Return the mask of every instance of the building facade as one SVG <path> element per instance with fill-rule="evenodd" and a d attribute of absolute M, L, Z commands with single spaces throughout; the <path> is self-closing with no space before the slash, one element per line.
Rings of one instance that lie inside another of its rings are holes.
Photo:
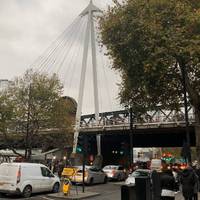
<path fill-rule="evenodd" d="M 12 81 L 10 81 L 7 79 L 0 79 L 0 91 L 6 89 L 11 82 Z"/>

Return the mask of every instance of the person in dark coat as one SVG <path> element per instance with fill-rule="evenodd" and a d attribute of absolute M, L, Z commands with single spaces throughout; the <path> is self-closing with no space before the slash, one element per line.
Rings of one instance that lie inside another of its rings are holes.
<path fill-rule="evenodd" d="M 194 192 L 194 197 L 193 198 L 194 200 L 198 200 L 198 196 L 199 186 L 199 176 L 197 174 L 198 172 L 197 163 L 194 163 L 193 166 L 193 168 L 195 176 Z"/>
<path fill-rule="evenodd" d="M 59 160 L 61 161 L 58 163 L 58 175 L 60 179 L 63 171 L 64 167 L 64 165 L 63 160 Z"/>
<path fill-rule="evenodd" d="M 200 184 L 200 166 L 198 164 L 195 171 L 198 177 L 198 181 L 200 187 Z M 199 186 L 199 191 L 200 193 L 200 188 Z"/>
<path fill-rule="evenodd" d="M 163 169 L 163 170 L 160 176 L 161 186 L 161 200 L 175 200 L 175 179 L 171 170 L 167 169 Z"/>
<path fill-rule="evenodd" d="M 187 168 L 183 170 L 180 178 L 180 182 L 182 186 L 182 193 L 184 197 L 185 200 L 192 200 L 194 195 L 194 188 L 196 179 L 195 174 L 192 168 L 190 167 Z"/>
<path fill-rule="evenodd" d="M 199 187 L 199 183 L 197 174 L 195 172 L 195 179 L 194 190 L 194 194 L 193 198 L 194 200 L 198 200 L 198 195 Z"/>

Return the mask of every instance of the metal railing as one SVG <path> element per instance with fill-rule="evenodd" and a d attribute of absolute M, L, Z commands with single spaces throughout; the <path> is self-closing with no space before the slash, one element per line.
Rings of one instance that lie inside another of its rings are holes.
<path fill-rule="evenodd" d="M 180 111 L 168 110 L 164 110 L 159 108 L 155 111 L 149 111 L 143 114 L 139 115 L 137 115 L 133 113 L 133 123 L 134 125 L 163 124 L 178 123 L 176 124 L 185 123 L 185 116 L 182 108 Z M 122 126 L 122 125 L 126 126 L 130 125 L 130 121 L 129 112 L 128 110 L 120 110 L 122 111 L 118 111 L 101 113 L 100 114 L 99 122 L 97 123 L 96 124 L 95 116 L 94 114 L 81 116 L 81 123 L 80 128 L 88 128 L 106 126 Z M 191 106 L 188 110 L 189 116 L 189 120 L 190 124 L 195 122 L 195 118 L 194 113 L 192 108 Z"/>

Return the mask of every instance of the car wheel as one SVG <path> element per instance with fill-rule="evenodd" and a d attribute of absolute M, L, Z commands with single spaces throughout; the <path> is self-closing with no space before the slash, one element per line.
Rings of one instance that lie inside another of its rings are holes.
<path fill-rule="evenodd" d="M 60 187 L 59 183 L 55 183 L 52 189 L 53 194 L 54 193 L 58 193 L 60 188 Z"/>
<path fill-rule="evenodd" d="M 29 185 L 25 187 L 22 193 L 23 197 L 25 198 L 29 198 L 31 196 L 32 192 L 32 187 Z"/>
<path fill-rule="evenodd" d="M 0 198 L 5 196 L 5 194 L 4 193 L 0 193 Z"/>
<path fill-rule="evenodd" d="M 105 185 L 108 181 L 107 175 L 106 177 L 105 175 L 104 182 L 103 182 Z"/>

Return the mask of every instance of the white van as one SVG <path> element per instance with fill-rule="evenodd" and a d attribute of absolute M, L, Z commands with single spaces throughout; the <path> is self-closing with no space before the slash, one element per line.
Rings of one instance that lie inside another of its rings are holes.
<path fill-rule="evenodd" d="M 59 178 L 53 174 L 52 173 L 45 165 L 33 163 L 3 163 L 1 164 L 0 165 L 0 193 L 6 193 L 21 194 L 26 198 L 30 197 L 32 193 L 42 192 L 46 191 L 59 192 L 60 182 Z"/>
<path fill-rule="evenodd" d="M 151 170 L 155 170 L 159 172 L 161 171 L 162 167 L 162 163 L 161 159 L 152 159 L 151 161 L 150 168 Z"/>

